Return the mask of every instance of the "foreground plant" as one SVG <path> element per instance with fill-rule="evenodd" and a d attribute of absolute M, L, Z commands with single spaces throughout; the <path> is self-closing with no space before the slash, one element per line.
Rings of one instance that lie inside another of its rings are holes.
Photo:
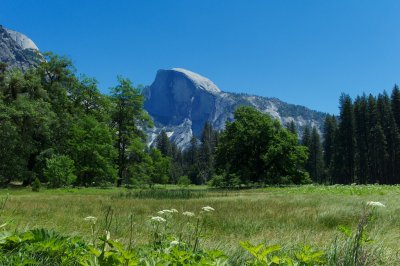
<path fill-rule="evenodd" d="M 315 250 L 308 246 L 305 246 L 295 251 L 292 257 L 287 252 L 283 252 L 280 245 L 276 245 L 266 246 L 262 244 L 254 245 L 249 242 L 240 242 L 241 246 L 253 256 L 253 259 L 247 262 L 247 265 L 259 266 L 268 265 L 283 265 L 288 266 L 301 265 L 305 266 L 318 265 L 324 265 L 326 261 L 325 258 L 325 252 L 320 250 Z"/>
<path fill-rule="evenodd" d="M 179 213 L 175 208 L 158 211 L 156 216 L 150 216 L 149 223 L 153 230 L 152 239 L 148 244 L 137 246 L 132 246 L 133 228 L 132 214 L 129 217 L 131 224 L 131 231 L 129 235 L 129 245 L 124 245 L 114 238 L 110 230 L 114 211 L 107 207 L 104 224 L 92 215 L 83 219 L 90 224 L 92 231 L 92 238 L 89 243 L 78 237 L 70 237 L 45 229 L 36 229 L 23 232 L 16 232 L 4 231 L 0 232 L 0 265 L 73 265 L 96 266 L 171 265 L 181 266 L 186 265 L 252 265 L 256 266 L 273 265 L 294 266 L 333 265 L 351 266 L 366 265 L 383 265 L 378 254 L 373 252 L 366 246 L 371 240 L 366 234 L 368 226 L 379 209 L 385 207 L 383 203 L 370 201 L 365 204 L 357 227 L 354 231 L 345 227 L 339 227 L 345 236 L 344 240 L 337 238 L 331 248 L 322 250 L 309 246 L 296 247 L 290 250 L 285 250 L 279 245 L 254 245 L 249 242 L 241 242 L 240 245 L 253 257 L 245 262 L 238 262 L 233 257 L 229 258 L 221 251 L 204 249 L 200 244 L 205 237 L 208 226 L 207 221 L 215 209 L 209 206 L 205 206 L 197 213 L 187 211 Z"/>
<path fill-rule="evenodd" d="M 353 233 L 351 229 L 340 225 L 339 230 L 347 237 L 340 242 L 337 238 L 331 248 L 326 251 L 314 249 L 309 246 L 305 246 L 292 252 L 286 252 L 282 250 L 281 246 L 277 245 L 265 246 L 264 244 L 254 245 L 249 242 L 241 242 L 241 246 L 252 255 L 253 259 L 248 261 L 246 265 L 285 265 L 289 266 L 300 265 L 305 266 L 318 265 L 347 266 L 370 265 L 381 265 L 382 263 L 378 254 L 364 247 L 373 240 L 368 237 L 366 231 L 372 219 L 377 213 L 377 208 L 383 208 L 387 207 L 382 202 L 368 201 L 364 206 L 356 229 Z"/>
<path fill-rule="evenodd" d="M 328 258 L 328 265 L 336 265 L 351 266 L 364 265 L 374 265 L 382 263 L 378 251 L 367 247 L 367 244 L 374 241 L 368 237 L 367 231 L 368 227 L 373 219 L 377 214 L 378 208 L 385 208 L 386 206 L 382 202 L 368 201 L 364 206 L 357 227 L 355 231 L 345 226 L 339 226 L 339 230 L 344 234 L 345 240 L 339 241 L 336 239 L 329 251 Z"/>

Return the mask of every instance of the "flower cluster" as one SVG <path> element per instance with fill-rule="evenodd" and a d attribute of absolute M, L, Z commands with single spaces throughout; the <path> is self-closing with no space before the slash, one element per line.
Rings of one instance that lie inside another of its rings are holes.
<path fill-rule="evenodd" d="M 208 212 L 215 211 L 215 209 L 209 206 L 206 206 L 202 208 L 203 211 Z"/>
<path fill-rule="evenodd" d="M 196 215 L 192 212 L 186 211 L 182 213 L 184 216 L 192 217 Z"/>
<path fill-rule="evenodd" d="M 159 216 L 155 216 L 151 218 L 151 221 L 161 223 L 167 222 L 165 221 L 167 220 Z"/>
<path fill-rule="evenodd" d="M 376 207 L 386 207 L 385 205 L 380 202 L 370 201 L 368 201 L 367 204 L 367 206 Z"/>
<path fill-rule="evenodd" d="M 93 216 L 88 216 L 84 218 L 84 220 L 92 223 L 92 224 L 96 224 L 97 220 L 97 218 Z"/>

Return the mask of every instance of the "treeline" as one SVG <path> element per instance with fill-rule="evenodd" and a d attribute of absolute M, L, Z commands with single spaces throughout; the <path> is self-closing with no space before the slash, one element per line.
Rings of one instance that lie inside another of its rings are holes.
<path fill-rule="evenodd" d="M 276 132 L 270 137 L 267 130 L 275 127 L 270 125 L 277 122 L 269 121 L 267 116 L 249 108 L 239 108 L 235 115 L 235 122 L 229 123 L 224 131 L 218 133 L 214 131 L 210 125 L 206 124 L 200 141 L 193 139 L 188 149 L 183 152 L 176 148 L 175 144 L 169 144 L 173 153 L 162 153 L 172 158 L 174 169 L 178 169 L 176 176 L 190 176 L 189 181 L 196 184 L 200 184 L 209 181 L 211 185 L 235 187 L 246 185 L 285 184 L 298 184 L 310 182 L 322 184 L 400 184 L 400 89 L 395 85 L 390 96 L 385 92 L 375 97 L 371 95 L 362 95 L 353 100 L 344 93 L 339 100 L 340 106 L 340 116 L 327 115 L 321 132 L 316 126 L 306 126 L 299 138 L 294 122 L 287 123 L 285 131 L 281 128 L 282 133 L 288 131 L 294 135 L 298 141 L 294 142 L 285 134 Z M 281 158 L 274 160 L 269 150 L 282 151 L 282 143 L 293 145 L 293 149 L 280 154 Z M 268 141 L 275 138 L 279 139 L 280 145 Z M 164 143 L 169 141 L 164 131 L 163 134 Z M 243 111 L 249 116 L 243 121 Z M 218 136 L 210 139 L 203 136 Z M 265 121 L 261 126 L 256 122 Z M 268 162 L 273 161 L 269 169 Z M 274 174 L 275 169 L 281 169 Z M 298 145 L 307 149 L 302 150 Z M 204 132 L 213 132 L 208 134 Z"/>
<path fill-rule="evenodd" d="M 306 168 L 310 174 L 314 182 L 333 184 L 371 184 L 375 183 L 384 184 L 400 184 L 400 89 L 395 85 L 390 96 L 385 92 L 375 97 L 371 95 L 365 95 L 359 96 L 352 100 L 349 95 L 343 94 L 340 99 L 340 113 L 338 117 L 328 115 L 325 120 L 323 131 L 323 142 L 321 143 L 317 128 L 306 128 L 302 136 L 301 143 L 309 148 L 309 158 L 306 164 Z"/>
<path fill-rule="evenodd" d="M 0 184 L 7 185 L 13 181 L 22 181 L 25 186 L 36 180 L 35 184 L 46 183 L 51 187 L 58 187 L 68 185 L 87 186 L 116 185 L 131 184 L 140 181 L 149 184 L 161 182 L 169 175 L 170 159 L 162 155 L 159 150 L 147 147 L 145 129 L 153 123 L 143 108 L 143 98 L 140 88 L 135 88 L 129 80 L 118 77 L 118 84 L 112 88 L 109 96 L 100 93 L 95 79 L 77 75 L 73 66 L 69 60 L 49 53 L 45 55 L 46 61 L 24 73 L 16 69 L 8 70 L 5 64 L 0 64 Z"/>
<path fill-rule="evenodd" d="M 321 136 L 317 127 L 306 127 L 299 141 L 293 121 L 284 127 L 276 120 L 250 107 L 241 107 L 236 110 L 234 122 L 227 122 L 225 130 L 219 133 L 207 122 L 199 138 L 193 137 L 189 146 L 182 149 L 170 141 L 166 132 L 162 130 L 151 148 L 147 144 L 146 129 L 152 126 L 152 120 L 143 107 L 144 100 L 140 86 L 135 88 L 129 79 L 119 78 L 117 85 L 110 90 L 110 96 L 100 93 L 95 79 L 77 75 L 73 66 L 68 59 L 48 53 L 44 62 L 26 72 L 7 70 L 6 64 L 0 64 L 0 185 L 7 185 L 14 181 L 22 181 L 24 185 L 46 183 L 50 187 L 73 186 L 152 186 L 156 184 L 209 184 L 222 187 L 261 186 L 268 184 L 302 184 L 311 182 L 327 184 L 375 183 L 388 184 L 400 184 L 400 91 L 396 85 L 390 96 L 385 93 L 376 96 L 359 96 L 353 101 L 347 94 L 340 97 L 340 113 L 339 117 L 327 115 Z"/>
<path fill-rule="evenodd" d="M 194 184 L 203 184 L 207 183 L 213 186 L 235 188 L 253 186 L 264 186 L 270 184 L 302 184 L 311 182 L 309 175 L 304 168 L 307 158 L 307 148 L 299 144 L 297 136 L 282 126 L 279 121 L 271 118 L 268 114 L 264 114 L 251 107 L 242 106 L 235 111 L 233 122 L 227 122 L 225 130 L 219 132 L 215 131 L 209 123 L 205 124 L 199 141 L 194 136 L 189 146 L 183 151 L 177 148 L 175 144 L 169 142 L 166 132 L 162 131 L 156 140 L 156 145 L 159 150 L 173 161 L 172 175 L 182 179 L 181 182 L 178 178 L 177 183 L 190 182 Z"/>

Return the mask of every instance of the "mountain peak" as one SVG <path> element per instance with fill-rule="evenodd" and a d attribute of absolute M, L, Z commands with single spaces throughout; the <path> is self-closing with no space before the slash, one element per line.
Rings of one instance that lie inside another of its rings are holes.
<path fill-rule="evenodd" d="M 210 80 L 200 75 L 188 70 L 180 68 L 174 68 L 169 70 L 159 70 L 153 83 L 148 87 L 144 93 L 146 97 L 145 108 L 152 117 L 155 123 L 155 127 L 149 133 L 150 138 L 150 143 L 153 143 L 154 139 L 162 129 L 171 133 L 169 136 L 171 140 L 177 143 L 179 147 L 184 148 L 188 146 L 193 135 L 199 137 L 206 122 L 210 123 L 215 130 L 223 130 L 227 121 L 233 121 L 235 110 L 242 105 L 251 106 L 262 112 L 267 114 L 281 122 L 282 126 L 293 120 L 300 134 L 305 125 L 314 125 L 321 129 L 325 115 L 321 113 L 313 111 L 301 106 L 291 105 L 283 102 L 275 98 L 268 98 L 243 94 L 238 94 L 226 92 L 221 92 L 217 86 Z"/>
<path fill-rule="evenodd" d="M 0 25 L 0 62 L 6 63 L 8 68 L 18 68 L 23 71 L 25 71 L 32 67 L 37 65 L 44 60 L 43 56 L 39 52 L 38 48 L 32 40 L 25 35 L 21 33 L 8 29 Z"/>
<path fill-rule="evenodd" d="M 5 28 L 5 29 L 13 40 L 23 49 L 26 49 L 39 50 L 35 43 L 29 38 L 25 35 L 21 33 L 8 29 Z"/>
<path fill-rule="evenodd" d="M 194 72 L 181 68 L 172 68 L 172 71 L 178 72 L 183 74 L 195 84 L 197 88 L 214 94 L 220 93 L 221 91 L 211 80 Z"/>

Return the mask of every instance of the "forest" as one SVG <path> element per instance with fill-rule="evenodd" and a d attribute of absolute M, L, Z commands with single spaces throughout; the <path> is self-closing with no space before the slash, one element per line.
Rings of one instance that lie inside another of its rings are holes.
<path fill-rule="evenodd" d="M 241 187 L 264 186 L 274 184 L 304 184 L 308 183 L 331 184 L 399 184 L 400 133 L 400 92 L 398 86 L 394 87 L 390 96 L 385 92 L 376 97 L 372 95 L 360 95 L 353 101 L 349 95 L 343 94 L 340 99 L 340 116 L 327 115 L 323 129 L 307 126 L 299 137 L 293 122 L 283 126 L 277 121 L 249 107 L 244 106 L 237 109 L 234 122 L 228 122 L 224 131 L 216 132 L 209 123 L 205 123 L 201 136 L 192 138 L 189 147 L 181 149 L 169 140 L 166 132 L 162 130 L 151 147 L 147 145 L 146 129 L 152 127 L 152 119 L 143 108 L 144 99 L 141 86 L 135 87 L 130 80 L 120 77 L 116 86 L 110 89 L 110 94 L 101 94 L 96 79 L 77 74 L 70 60 L 47 52 L 45 61 L 24 73 L 16 69 L 8 70 L 4 63 L 0 67 L 0 182 L 4 187 L 13 182 L 22 182 L 23 186 L 31 185 L 35 187 L 45 184 L 50 188 L 69 186 L 110 186 L 151 187 L 155 184 L 207 184 L 218 187 Z"/>

